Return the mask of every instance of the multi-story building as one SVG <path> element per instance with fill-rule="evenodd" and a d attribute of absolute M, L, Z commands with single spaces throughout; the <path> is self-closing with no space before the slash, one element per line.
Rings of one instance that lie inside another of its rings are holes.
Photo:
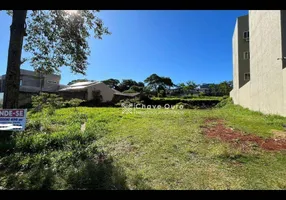
<path fill-rule="evenodd" d="M 280 10 L 251 10 L 248 15 L 237 18 L 232 41 L 233 51 L 233 89 L 230 94 L 233 99 L 234 103 L 250 109 L 250 110 L 259 111 L 266 114 L 276 114 L 286 116 L 286 72 L 284 68 L 286 67 L 286 11 Z"/>
<path fill-rule="evenodd" d="M 21 69 L 20 72 L 20 92 L 27 92 L 36 93 L 41 91 L 44 92 L 54 92 L 59 91 L 57 90 L 61 88 L 59 83 L 61 78 L 60 75 L 51 74 L 47 75 L 42 75 L 33 71 L 32 71 Z M 1 79 L 0 90 L 0 92 L 4 92 L 5 82 L 5 76 L 7 75 L 3 75 Z"/>
<path fill-rule="evenodd" d="M 61 87 L 60 82 L 61 76 L 59 75 L 52 74 L 46 75 L 40 74 L 33 71 L 32 71 L 21 69 L 20 72 L 20 85 L 19 92 L 20 90 L 19 101 L 19 106 L 24 105 L 31 102 L 31 95 L 37 93 L 41 92 L 45 92 L 56 93 Z M 2 93 L 4 92 L 5 82 L 5 76 L 7 75 L 2 75 L 0 82 L 0 92 Z"/>

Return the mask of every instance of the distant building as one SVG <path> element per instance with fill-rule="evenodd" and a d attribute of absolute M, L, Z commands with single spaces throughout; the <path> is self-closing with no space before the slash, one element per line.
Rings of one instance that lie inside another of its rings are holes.
<path fill-rule="evenodd" d="M 60 88 L 60 84 L 59 84 L 61 77 L 60 75 L 51 74 L 47 75 L 40 74 L 33 71 L 32 71 L 21 69 L 20 72 L 20 92 L 33 93 L 37 93 L 41 91 L 44 92 L 57 92 Z M 0 88 L 0 92 L 4 92 L 5 83 L 5 79 L 6 75 L 2 75 L 1 79 Z"/>
<path fill-rule="evenodd" d="M 46 75 L 42 75 L 33 71 L 21 69 L 20 72 L 20 86 L 19 105 L 20 107 L 31 103 L 31 96 L 40 92 L 53 93 L 58 94 L 66 99 L 78 98 L 89 101 L 94 99 L 96 92 L 102 96 L 102 102 L 106 102 L 114 100 L 118 101 L 118 100 L 126 98 L 132 98 L 137 96 L 141 93 L 131 93 L 125 94 L 111 88 L 102 82 L 79 82 L 68 86 L 60 84 L 61 75 L 52 74 Z M 3 75 L 0 80 L 0 92 L 4 93 L 5 81 L 5 75 Z"/>
<path fill-rule="evenodd" d="M 51 74 L 47 75 L 42 74 L 34 72 L 29 70 L 21 69 L 20 72 L 20 85 L 19 92 L 20 90 L 19 99 L 19 106 L 22 106 L 31 103 L 31 96 L 40 92 L 57 93 L 57 92 L 61 87 L 61 85 L 59 84 L 61 77 L 60 75 Z M 5 80 L 6 75 L 1 76 L 0 85 L 0 92 L 4 94 Z"/>
<path fill-rule="evenodd" d="M 71 85 L 67 87 L 63 88 L 58 91 L 60 96 L 62 96 L 64 99 L 68 100 L 72 98 L 78 98 L 80 99 L 89 101 L 99 97 L 100 96 L 101 97 L 101 101 L 104 102 L 117 101 L 123 98 L 132 98 L 137 96 L 141 93 L 122 93 L 116 90 L 111 88 L 102 82 L 91 82 L 87 81 L 89 82 L 79 82 Z"/>

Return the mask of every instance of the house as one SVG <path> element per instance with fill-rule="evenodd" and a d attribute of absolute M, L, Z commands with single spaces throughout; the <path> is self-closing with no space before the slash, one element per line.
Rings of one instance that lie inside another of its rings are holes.
<path fill-rule="evenodd" d="M 237 17 L 232 40 L 233 56 L 233 89 L 230 93 L 234 103 L 254 111 L 259 111 L 266 114 L 276 114 L 286 116 L 286 59 L 286 11 L 282 10 L 250 10 L 247 16 Z"/>
<path fill-rule="evenodd" d="M 46 75 L 37 73 L 32 71 L 21 69 L 20 72 L 20 84 L 19 105 L 20 107 L 31 103 L 31 96 L 40 92 L 43 92 L 59 94 L 61 96 L 65 99 L 77 98 L 89 101 L 97 97 L 95 95 L 101 96 L 102 102 L 117 101 L 127 98 L 133 98 L 139 95 L 141 93 L 131 93 L 125 94 L 111 88 L 102 82 L 80 82 L 73 84 L 69 86 L 60 84 L 61 75 L 52 74 Z M 3 93 L 5 85 L 5 75 L 3 75 L 0 80 L 0 92 Z"/>
<path fill-rule="evenodd" d="M 19 91 L 20 89 L 19 100 L 19 106 L 21 106 L 31 102 L 31 96 L 38 93 L 42 91 L 42 92 L 57 93 L 57 92 L 62 86 L 59 84 L 61 77 L 60 75 L 51 74 L 47 75 L 42 74 L 34 72 L 29 70 L 21 69 L 20 72 L 20 86 Z M 5 83 L 5 79 L 6 75 L 2 75 L 1 77 L 0 84 L 0 92 L 3 93 L 4 91 Z"/>
<path fill-rule="evenodd" d="M 60 75 L 51 74 L 47 75 L 37 73 L 33 71 L 21 69 L 20 72 L 20 92 L 37 93 L 41 91 L 44 92 L 56 92 L 60 88 L 60 84 L 59 84 L 61 77 Z M 5 82 L 5 76 L 7 75 L 2 75 L 0 92 L 4 92 Z"/>
<path fill-rule="evenodd" d="M 141 93 L 122 93 L 116 90 L 111 88 L 102 82 L 96 81 L 92 82 L 89 81 L 85 82 L 79 82 L 58 90 L 60 96 L 67 100 L 73 98 L 78 98 L 80 99 L 89 101 L 97 98 L 100 97 L 102 103 L 103 102 L 118 101 L 125 98 L 133 98 L 139 95 Z"/>

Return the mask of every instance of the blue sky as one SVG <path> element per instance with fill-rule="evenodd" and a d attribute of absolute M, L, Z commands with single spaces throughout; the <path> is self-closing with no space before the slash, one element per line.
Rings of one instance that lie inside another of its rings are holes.
<path fill-rule="evenodd" d="M 206 11 L 194 10 L 149 10 L 136 10 L 112 11 L 105 10 L 98 13 L 113 35 L 104 36 L 103 40 L 89 39 L 91 54 L 88 60 L 89 64 L 86 76 L 72 74 L 70 69 L 66 67 L 61 69 L 62 73 L 61 84 L 66 84 L 73 79 L 84 78 L 95 80 L 104 80 L 109 78 L 124 79 L 132 79 L 138 81 L 142 81 L 152 73 L 156 73 L 161 76 L 167 76 L 171 78 L 175 84 L 192 80 L 198 83 L 208 83 L 212 82 L 217 83 L 226 80 L 232 80 L 232 36 L 236 17 L 247 14 L 247 11 L 233 10 L 210 10 Z M 6 70 L 11 18 L 4 12 L 0 12 L 0 22 L 1 26 L 0 37 L 0 66 L 0 75 L 5 74 Z M 32 69 L 27 62 L 20 67 L 24 69 Z"/>

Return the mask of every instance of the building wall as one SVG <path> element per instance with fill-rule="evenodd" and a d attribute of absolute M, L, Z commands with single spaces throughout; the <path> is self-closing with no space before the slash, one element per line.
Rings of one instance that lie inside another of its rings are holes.
<path fill-rule="evenodd" d="M 70 100 L 74 98 L 85 100 L 87 100 L 87 91 L 75 91 L 63 92 L 59 91 L 58 94 L 62 97 L 63 97 L 64 100 Z"/>
<path fill-rule="evenodd" d="M 250 70 L 251 74 L 250 89 L 252 103 L 251 110 L 260 111 L 267 114 L 276 114 L 285 115 L 285 103 L 283 93 L 283 78 L 282 61 L 277 59 L 282 57 L 281 26 L 281 12 L 278 10 L 257 10 L 249 11 L 250 45 Z M 242 95 L 241 98 L 245 98 Z"/>
<path fill-rule="evenodd" d="M 243 38 L 243 34 L 245 31 L 249 31 L 248 19 L 248 15 L 246 15 L 237 18 L 236 22 L 232 39 L 232 46 L 233 74 L 233 89 L 230 94 L 233 100 L 234 104 L 241 104 L 242 99 L 243 103 L 249 107 L 251 101 L 245 102 L 243 98 L 240 98 L 240 94 L 244 95 L 248 94 L 249 96 L 249 86 L 247 86 L 240 91 L 240 88 L 245 87 L 243 86 L 249 82 L 249 80 L 244 80 L 244 74 L 250 72 L 250 63 L 249 59 L 244 59 L 244 52 L 250 52 L 249 45 L 249 41 L 247 41 Z"/>
<path fill-rule="evenodd" d="M 49 74 L 50 75 L 45 75 L 44 78 L 44 82 L 43 86 L 44 90 L 51 91 L 56 91 L 58 90 L 60 86 L 59 87 L 61 77 L 59 75 Z"/>
<path fill-rule="evenodd" d="M 20 79 L 22 83 L 22 85 L 20 85 L 20 91 L 25 92 L 39 92 L 41 89 L 42 86 L 42 91 L 47 92 L 56 92 L 59 88 L 60 76 L 58 75 L 53 74 L 47 75 L 42 75 L 41 79 L 40 76 L 40 75 L 33 71 L 32 71 L 21 69 L 20 74 Z M 1 91 L 3 92 L 4 90 L 4 86 L 5 82 L 4 80 L 4 85 L 2 81 L 2 87 Z M 5 75 L 2 75 L 3 79 L 5 79 Z"/>
<path fill-rule="evenodd" d="M 239 52 L 241 52 L 239 40 L 236 36 L 239 35 L 239 25 L 236 24 L 235 31 L 233 37 L 233 80 L 234 88 L 230 94 L 234 101 L 234 103 L 255 111 L 259 111 L 266 114 L 276 114 L 286 116 L 286 60 L 282 60 L 281 58 L 286 56 L 286 11 L 272 10 L 251 10 L 249 13 L 249 34 L 250 70 L 249 68 L 250 76 L 250 81 L 244 85 L 237 84 L 237 80 L 240 75 L 236 73 L 241 69 L 241 62 L 237 62 L 236 56 L 239 56 Z"/>
<path fill-rule="evenodd" d="M 102 95 L 102 102 L 107 102 L 112 100 L 114 95 L 114 91 L 108 86 L 105 84 L 101 82 L 102 83 L 99 83 L 88 88 L 88 100 L 92 100 L 93 99 L 92 92 L 93 91 L 99 90 L 101 95 Z"/>
<path fill-rule="evenodd" d="M 252 101 L 250 93 L 251 91 L 250 82 L 248 82 L 242 86 L 238 91 L 238 101 L 240 105 L 246 108 L 247 108 L 251 109 L 252 105 Z"/>
<path fill-rule="evenodd" d="M 238 37 L 238 30 L 237 25 L 238 27 L 238 21 L 236 20 L 234 31 L 232 39 L 232 53 L 233 71 L 233 89 L 230 94 L 231 98 L 232 97 L 234 104 L 238 104 L 238 98 L 237 93 L 239 88 L 238 73 Z"/>
<path fill-rule="evenodd" d="M 244 75 L 245 73 L 249 73 L 250 71 L 250 60 L 248 59 L 244 59 L 244 52 L 250 52 L 249 43 L 249 41 L 246 41 L 243 37 L 243 35 L 245 31 L 249 31 L 249 19 L 248 15 L 246 15 L 237 18 L 236 36 L 236 40 L 237 44 L 236 49 L 237 50 L 236 54 L 238 61 L 235 61 L 239 63 L 238 64 L 238 74 L 239 88 L 241 87 L 249 81 L 250 80 L 245 80 Z"/>

